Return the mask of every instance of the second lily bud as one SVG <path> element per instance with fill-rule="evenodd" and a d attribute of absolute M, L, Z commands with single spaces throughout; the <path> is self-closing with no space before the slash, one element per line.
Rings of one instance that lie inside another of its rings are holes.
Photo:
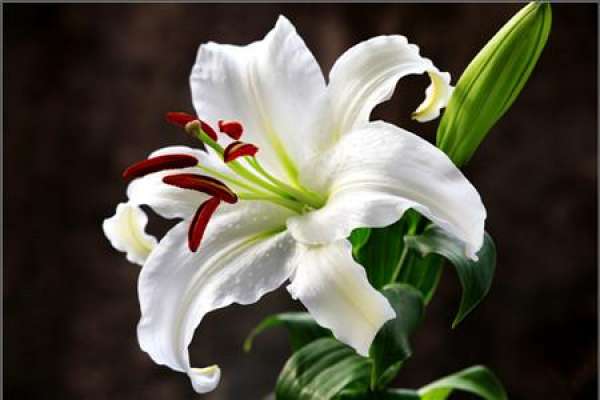
<path fill-rule="evenodd" d="M 477 55 L 465 70 L 458 82 L 438 128 L 437 135 L 437 146 L 449 155 L 456 165 L 461 166 L 469 160 L 489 131 L 508 109 L 519 94 L 529 77 L 545 45 L 550 31 L 551 21 L 551 7 L 549 3 L 534 2 L 527 5 L 508 21 Z"/>

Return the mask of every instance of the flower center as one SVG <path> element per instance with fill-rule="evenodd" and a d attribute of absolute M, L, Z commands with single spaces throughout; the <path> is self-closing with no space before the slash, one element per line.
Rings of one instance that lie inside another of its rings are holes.
<path fill-rule="evenodd" d="M 229 184 L 237 189 L 236 196 L 242 200 L 260 200 L 272 202 L 290 209 L 298 213 L 303 213 L 307 210 L 321 208 L 325 203 L 325 199 L 320 195 L 296 183 L 285 182 L 275 177 L 266 170 L 255 156 L 260 149 L 253 144 L 240 141 L 243 131 L 243 125 L 236 121 L 219 121 L 219 131 L 236 140 L 224 148 L 219 144 L 215 132 L 209 125 L 193 116 L 183 113 L 167 113 L 167 120 L 179 126 L 184 126 L 187 132 L 202 142 L 204 146 L 208 146 L 221 158 L 232 174 L 223 174 L 199 163 L 198 167 L 204 170 L 211 175 Z"/>
<path fill-rule="evenodd" d="M 164 183 L 181 188 L 203 192 L 212 197 L 200 204 L 190 223 L 188 234 L 188 248 L 194 253 L 199 247 L 206 228 L 210 219 L 222 201 L 229 203 L 235 203 L 240 200 L 268 201 L 291 210 L 300 215 L 322 207 L 326 200 L 318 194 L 302 186 L 298 182 L 288 183 L 276 178 L 263 167 L 255 156 L 260 149 L 253 144 L 240 141 L 243 131 L 243 125 L 236 121 L 218 121 L 219 131 L 235 140 L 224 148 L 218 142 L 218 135 L 210 125 L 187 113 L 167 113 L 167 121 L 184 128 L 191 135 L 201 141 L 203 150 L 208 146 L 216 153 L 231 172 L 231 174 L 222 173 L 199 163 L 194 157 L 181 154 L 155 157 L 134 165 L 125 171 L 124 178 L 129 180 L 156 171 L 196 166 L 212 176 L 189 173 L 174 173 L 163 178 Z"/>
<path fill-rule="evenodd" d="M 226 174 L 200 164 L 195 156 L 184 154 L 173 154 L 149 158 L 133 165 L 124 171 L 123 178 L 128 181 L 154 172 L 191 167 L 196 167 L 207 172 L 210 176 L 193 173 L 174 173 L 166 176 L 161 180 L 166 184 L 183 189 L 198 191 L 210 195 L 209 199 L 200 204 L 190 223 L 188 234 L 188 247 L 194 253 L 199 247 L 208 222 L 222 201 L 233 204 L 240 200 L 268 201 L 301 214 L 320 208 L 325 204 L 326 199 L 296 182 L 290 184 L 277 178 L 265 170 L 255 156 L 259 150 L 257 146 L 239 140 L 243 133 L 243 125 L 236 121 L 218 121 L 219 131 L 236 140 L 224 148 L 218 142 L 218 135 L 211 126 L 188 113 L 167 113 L 167 121 L 184 128 L 190 134 L 201 141 L 205 151 L 207 146 L 213 149 L 232 173 Z"/>

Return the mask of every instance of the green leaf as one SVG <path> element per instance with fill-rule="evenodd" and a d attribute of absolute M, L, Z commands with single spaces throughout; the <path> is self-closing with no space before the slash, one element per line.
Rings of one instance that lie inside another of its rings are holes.
<path fill-rule="evenodd" d="M 423 296 L 425 304 L 428 304 L 431 300 L 440 280 L 443 269 L 444 258 L 436 254 L 429 254 L 423 257 L 412 250 L 409 254 L 405 263 L 402 267 L 397 281 L 409 284 L 419 290 Z"/>
<path fill-rule="evenodd" d="M 369 379 L 371 372 L 371 361 L 356 354 L 354 350 L 332 338 L 320 338 L 306 345 L 292 355 L 286 363 L 278 379 L 275 392 L 277 400 L 324 400 L 333 399 L 347 387 L 355 393 L 368 390 Z"/>
<path fill-rule="evenodd" d="M 507 400 L 507 395 L 502 385 L 497 378 L 490 370 L 483 366 L 474 366 L 436 381 L 421 388 L 418 392 L 422 400 L 445 400 L 455 390 L 460 390 L 474 394 L 486 400 Z"/>
<path fill-rule="evenodd" d="M 421 400 L 419 393 L 413 390 L 403 389 L 391 389 L 386 392 L 379 398 L 382 400 Z"/>
<path fill-rule="evenodd" d="M 385 286 L 382 292 L 396 312 L 396 318 L 385 323 L 378 333 L 370 349 L 370 358 L 374 360 L 373 374 L 371 382 L 371 390 L 382 388 L 394 378 L 405 360 L 409 358 L 412 353 L 409 341 L 409 337 L 415 330 L 421 321 L 424 310 L 424 304 L 421 292 L 407 284 L 396 283 Z"/>
<path fill-rule="evenodd" d="M 279 326 L 285 327 L 288 332 L 291 346 L 294 352 L 316 339 L 326 336 L 331 336 L 330 331 L 318 325 L 308 313 L 300 312 L 291 312 L 272 315 L 264 319 L 250 334 L 244 342 L 244 351 L 250 351 L 254 340 L 256 336 L 268 329 Z"/>
<path fill-rule="evenodd" d="M 445 152 L 458 166 L 465 165 L 489 131 L 515 101 L 532 72 L 549 36 L 552 16 L 550 2 L 533 2 L 523 8 L 498 31 L 467 67 L 457 83 L 440 123 L 437 133 L 437 146 Z"/>
<path fill-rule="evenodd" d="M 353 254 L 355 258 L 356 258 L 363 246 L 367 243 L 371 233 L 371 229 L 367 228 L 359 228 L 352 231 L 349 239 L 352 245 L 353 249 Z"/>
<path fill-rule="evenodd" d="M 419 236 L 405 236 L 405 245 L 417 250 L 425 256 L 431 253 L 439 254 L 449 260 L 455 267 L 463 290 L 459 309 L 452 326 L 456 326 L 479 304 L 488 292 L 492 284 L 496 263 L 496 250 L 491 236 L 485 232 L 483 247 L 478 252 L 478 261 L 474 261 L 466 257 L 463 245 L 439 227 L 431 225 Z"/>
<path fill-rule="evenodd" d="M 354 392 L 352 391 L 344 392 L 335 400 L 422 400 L 417 391 L 405 389 L 391 389 L 383 392 Z"/>
<path fill-rule="evenodd" d="M 414 233 L 420 218 L 419 214 L 413 210 L 408 210 L 399 221 L 387 227 L 370 229 L 370 232 L 366 242 L 362 241 L 355 237 L 353 244 L 353 251 L 356 261 L 362 265 L 366 270 L 369 281 L 373 287 L 379 290 L 385 285 L 392 281 L 399 263 L 402 257 L 404 246 L 403 236 L 408 233 Z M 361 244 L 357 251 L 355 243 Z"/>

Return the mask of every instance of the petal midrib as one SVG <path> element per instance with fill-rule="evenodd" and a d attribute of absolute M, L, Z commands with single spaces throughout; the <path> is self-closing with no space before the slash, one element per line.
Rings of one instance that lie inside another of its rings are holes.
<path fill-rule="evenodd" d="M 286 149 L 278 134 L 273 127 L 265 111 L 259 86 L 257 79 L 258 74 L 256 70 L 257 67 L 256 62 L 253 58 L 247 65 L 248 78 L 248 97 L 254 100 L 254 103 L 258 112 L 260 121 L 267 140 L 275 153 L 285 171 L 293 182 L 298 182 L 298 170 L 295 164 Z"/>

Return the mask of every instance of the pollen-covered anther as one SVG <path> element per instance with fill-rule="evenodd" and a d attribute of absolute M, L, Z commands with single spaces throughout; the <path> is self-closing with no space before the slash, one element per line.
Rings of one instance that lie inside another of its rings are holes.
<path fill-rule="evenodd" d="M 200 245 L 206 228 L 210 219 L 220 203 L 220 199 L 216 197 L 212 197 L 200 205 L 195 214 L 191 222 L 188 232 L 188 246 L 191 252 L 195 252 Z"/>
<path fill-rule="evenodd" d="M 225 148 L 223 156 L 225 162 L 227 163 L 236 159 L 239 157 L 249 156 L 253 157 L 258 151 L 258 147 L 252 144 L 246 143 L 240 141 L 236 141 L 231 143 Z"/>
<path fill-rule="evenodd" d="M 155 172 L 172 169 L 176 169 L 196 166 L 198 164 L 198 160 L 193 156 L 186 154 L 171 154 L 149 158 L 134 164 L 123 171 L 122 176 L 126 181 L 130 181 L 136 178 L 144 176 Z"/>
<path fill-rule="evenodd" d="M 183 112 L 168 112 L 166 115 L 166 120 L 170 123 L 177 126 L 185 129 L 189 133 L 195 136 L 194 128 L 198 127 L 208 135 L 212 140 L 216 141 L 218 140 L 218 136 L 215 130 L 207 123 L 190 114 Z"/>
<path fill-rule="evenodd" d="M 238 198 L 236 194 L 225 184 L 218 180 L 208 176 L 197 174 L 186 173 L 182 174 L 177 174 L 166 176 L 162 179 L 164 183 L 184 189 L 188 189 L 198 191 L 219 198 L 219 199 L 232 204 L 237 202 Z"/>
<path fill-rule="evenodd" d="M 219 120 L 218 125 L 220 132 L 227 134 L 230 137 L 235 140 L 239 140 L 241 138 L 243 131 L 243 127 L 241 123 L 237 121 L 229 121 Z"/>

